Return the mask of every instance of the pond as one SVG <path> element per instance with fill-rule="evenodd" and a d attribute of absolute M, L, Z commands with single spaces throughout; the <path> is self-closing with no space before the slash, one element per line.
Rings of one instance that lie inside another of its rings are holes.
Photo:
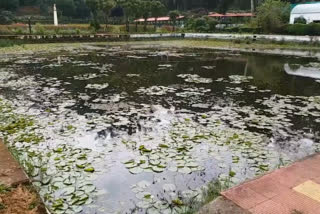
<path fill-rule="evenodd" d="M 316 58 L 279 56 L 198 49 L 179 49 L 92 45 L 86 49 L 29 55 L 13 55 L 0 59 L 0 105 L 1 115 L 0 129 L 9 146 L 27 171 L 52 213 L 185 213 L 190 199 L 201 200 L 203 192 L 211 181 L 220 181 L 231 186 L 280 167 L 319 151 L 320 109 L 320 63 Z"/>

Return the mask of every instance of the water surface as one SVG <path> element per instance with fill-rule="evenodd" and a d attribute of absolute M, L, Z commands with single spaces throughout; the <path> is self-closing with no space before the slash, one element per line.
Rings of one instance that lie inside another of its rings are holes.
<path fill-rule="evenodd" d="M 72 213 L 76 212 L 91 213 L 181 213 L 185 209 L 178 201 L 186 203 L 190 198 L 201 198 L 202 187 L 215 179 L 234 185 L 319 151 L 320 95 L 320 64 L 317 59 L 266 55 L 246 54 L 224 51 L 189 49 L 149 49 L 126 46 L 97 46 L 92 50 L 88 50 L 8 57 L 0 61 L 0 95 L 14 105 L 17 112 L 33 116 L 38 124 L 32 131 L 45 137 L 41 143 L 22 142 L 10 144 L 20 151 L 23 160 L 31 162 L 34 167 L 25 165 L 53 213 Z"/>

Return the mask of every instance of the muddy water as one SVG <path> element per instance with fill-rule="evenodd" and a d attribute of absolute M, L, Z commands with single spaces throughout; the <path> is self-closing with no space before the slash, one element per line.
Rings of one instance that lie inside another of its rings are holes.
<path fill-rule="evenodd" d="M 15 113 L 33 116 L 37 125 L 31 130 L 44 137 L 40 143 L 25 142 L 13 143 L 14 137 L 9 138 L 10 146 L 18 150 L 22 159 L 35 167 L 25 164 L 38 189 L 53 213 L 183 213 L 191 197 L 201 201 L 202 188 L 215 179 L 232 186 L 316 152 L 320 149 L 319 139 L 320 121 L 320 63 L 315 59 L 246 54 L 207 50 L 144 49 L 125 47 L 111 47 L 97 46 L 89 50 L 9 57 L 1 60 L 0 79 L 0 95 L 15 107 Z"/>

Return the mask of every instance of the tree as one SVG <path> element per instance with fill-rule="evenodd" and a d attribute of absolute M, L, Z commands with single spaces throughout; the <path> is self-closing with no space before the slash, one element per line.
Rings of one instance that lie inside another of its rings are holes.
<path fill-rule="evenodd" d="M 173 29 L 174 32 L 175 30 L 175 28 L 177 19 L 180 15 L 179 16 L 179 11 L 175 11 L 177 10 L 173 11 L 170 11 L 169 16 L 172 23 Z"/>
<path fill-rule="evenodd" d="M 144 20 L 144 30 L 146 33 L 147 29 L 147 20 L 150 16 L 151 12 L 151 5 L 152 5 L 151 1 L 147 0 L 142 0 L 141 3 L 142 12 L 142 16 Z"/>
<path fill-rule="evenodd" d="M 6 25 L 8 24 L 12 24 L 12 23 L 14 20 L 14 16 L 12 12 L 10 11 L 1 11 L 0 9 L 0 24 Z"/>
<path fill-rule="evenodd" d="M 97 16 L 99 9 L 99 0 L 86 0 L 86 3 L 89 8 L 91 12 L 93 17 L 93 21 L 91 22 L 91 26 L 93 26 L 97 31 L 100 27 L 100 25 L 98 21 Z"/>
<path fill-rule="evenodd" d="M 250 1 L 251 9 L 251 10 L 252 15 L 255 11 L 255 7 L 254 0 L 252 0 Z"/>
<path fill-rule="evenodd" d="M 0 10 L 8 10 L 12 11 L 17 9 L 19 6 L 19 0 L 0 0 Z"/>
<path fill-rule="evenodd" d="M 99 9 L 101 9 L 104 13 L 106 28 L 107 30 L 108 24 L 108 19 L 110 15 L 111 10 L 116 6 L 116 2 L 113 0 L 100 0 L 99 3 Z"/>
<path fill-rule="evenodd" d="M 165 15 L 166 11 L 166 8 L 164 4 L 163 4 L 159 1 L 152 1 L 151 6 L 151 14 L 155 19 L 154 30 L 156 31 L 157 24 L 158 18 L 159 17 Z"/>
<path fill-rule="evenodd" d="M 62 14 L 65 16 L 73 16 L 75 12 L 75 8 L 74 1 L 72 0 L 56 0 L 56 3 L 58 10 L 62 11 Z"/>
<path fill-rule="evenodd" d="M 136 20 L 142 17 L 143 15 L 144 10 L 143 12 L 144 7 L 143 9 L 142 5 L 144 3 L 140 0 L 134 0 L 133 3 L 133 9 L 134 19 Z M 138 21 L 136 21 L 135 24 L 135 29 L 136 27 L 135 31 L 138 32 Z"/>
<path fill-rule="evenodd" d="M 126 23 L 126 30 L 129 34 L 130 30 L 129 22 L 130 24 L 130 18 L 135 17 L 135 12 L 137 11 L 136 8 L 136 4 L 137 6 L 136 0 L 119 0 L 118 3 L 123 9 L 125 15 Z"/>
<path fill-rule="evenodd" d="M 75 15 L 73 16 L 80 18 L 88 18 L 90 15 L 90 10 L 87 5 L 86 6 L 85 0 L 74 0 L 75 5 L 76 9 L 75 10 Z"/>
<path fill-rule="evenodd" d="M 259 27 L 261 27 L 264 32 L 269 33 L 279 33 L 285 24 L 287 24 L 289 20 L 290 14 L 290 4 L 287 2 L 283 2 L 279 0 L 267 0 L 257 8 L 256 20 Z"/>
<path fill-rule="evenodd" d="M 218 11 L 223 14 L 225 14 L 229 8 L 232 4 L 234 0 L 222 0 L 219 5 L 218 7 Z"/>

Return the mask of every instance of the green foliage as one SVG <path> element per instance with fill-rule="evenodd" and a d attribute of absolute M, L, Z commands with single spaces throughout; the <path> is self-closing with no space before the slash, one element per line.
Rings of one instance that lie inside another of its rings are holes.
<path fill-rule="evenodd" d="M 96 13 L 99 9 L 99 0 L 86 0 L 86 4 L 91 11 L 92 13 Z"/>
<path fill-rule="evenodd" d="M 179 11 L 175 10 L 174 11 L 170 11 L 169 14 L 170 20 L 174 22 L 176 22 L 177 19 L 180 15 Z"/>
<path fill-rule="evenodd" d="M 98 30 L 101 28 L 100 24 L 97 18 L 97 15 L 101 5 L 99 0 L 86 0 L 86 3 L 90 10 L 92 14 L 93 18 L 94 19 L 90 21 L 90 25 L 93 29 Z"/>
<path fill-rule="evenodd" d="M 221 0 L 218 6 L 218 12 L 224 14 L 226 13 L 229 8 L 232 4 L 234 0 L 223 0 L 222 2 Z"/>
<path fill-rule="evenodd" d="M 218 23 L 215 19 L 207 17 L 200 17 L 202 18 L 190 19 L 188 20 L 187 25 L 187 29 L 188 29 L 195 32 L 214 32 Z"/>
<path fill-rule="evenodd" d="M 73 16 L 75 12 L 75 5 L 73 0 L 56 0 L 57 10 L 61 12 L 62 12 L 63 17 L 64 16 Z"/>
<path fill-rule="evenodd" d="M 166 15 L 167 10 L 164 4 L 159 1 L 152 1 L 151 4 L 151 15 L 154 17 L 158 17 Z"/>
<path fill-rule="evenodd" d="M 44 26 L 38 23 L 34 26 L 35 32 L 35 33 L 41 35 L 45 35 L 45 30 Z"/>
<path fill-rule="evenodd" d="M 5 193 L 10 192 L 10 188 L 2 184 L 0 184 L 0 194 L 1 194 Z"/>
<path fill-rule="evenodd" d="M 8 11 L 1 11 L 0 9 L 0 24 L 12 24 L 14 20 L 14 17 L 12 12 Z"/>
<path fill-rule="evenodd" d="M 306 24 L 307 23 L 306 19 L 302 16 L 301 17 L 295 18 L 294 21 L 295 24 Z"/>
<path fill-rule="evenodd" d="M 190 198 L 189 201 L 184 202 L 185 208 L 182 213 L 185 214 L 190 214 L 197 213 L 200 209 L 200 208 L 219 197 L 221 192 L 226 189 L 230 187 L 230 181 L 227 179 L 226 181 L 222 181 L 216 180 L 218 181 L 212 181 L 203 189 L 200 202 L 196 197 L 194 198 Z"/>
<path fill-rule="evenodd" d="M 179 11 L 175 10 L 174 11 L 170 11 L 169 14 L 170 20 L 172 21 L 173 31 L 175 31 L 176 21 L 177 19 L 180 15 Z"/>
<path fill-rule="evenodd" d="M 269 33 L 278 33 L 282 32 L 284 25 L 288 23 L 290 14 L 290 5 L 289 3 L 278 0 L 267 0 L 257 8 L 256 20 L 258 25 L 258 26 L 262 28 L 264 32 Z"/>
<path fill-rule="evenodd" d="M 288 25 L 286 29 L 287 29 L 287 33 L 293 35 L 302 35 L 319 36 L 320 34 L 320 24 L 318 23 L 313 23 L 309 24 L 298 24 Z"/>
<path fill-rule="evenodd" d="M 90 21 L 90 27 L 91 27 L 96 31 L 100 29 L 101 27 L 99 22 L 95 17 L 94 19 Z"/>
<path fill-rule="evenodd" d="M 110 15 L 111 10 L 116 6 L 116 4 L 115 0 L 100 0 L 99 3 L 99 7 L 101 11 L 105 14 L 105 21 L 106 27 L 107 29 L 108 22 L 108 18 Z"/>
<path fill-rule="evenodd" d="M 1 0 L 0 3 L 0 10 L 16 10 L 19 6 L 19 0 Z"/>

